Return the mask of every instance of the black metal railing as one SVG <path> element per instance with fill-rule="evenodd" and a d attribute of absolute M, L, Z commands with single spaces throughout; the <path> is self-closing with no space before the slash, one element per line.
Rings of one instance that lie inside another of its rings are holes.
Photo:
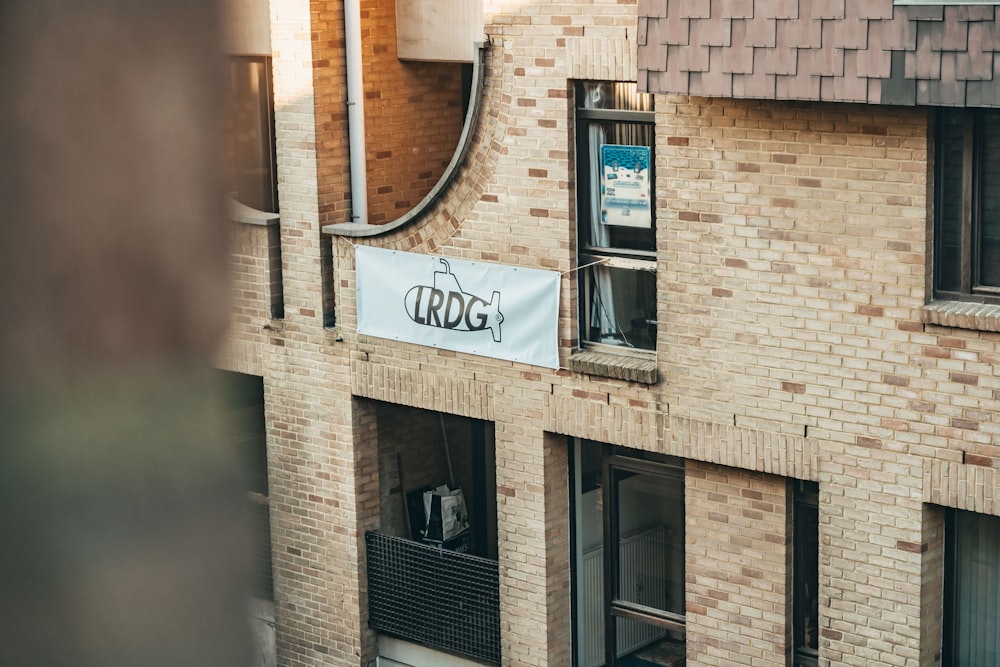
<path fill-rule="evenodd" d="M 369 612 L 369 625 L 377 631 L 426 646 L 440 649 L 491 664 L 500 664 L 499 582 L 498 565 L 495 561 L 380 533 L 370 530 L 366 535 Z"/>

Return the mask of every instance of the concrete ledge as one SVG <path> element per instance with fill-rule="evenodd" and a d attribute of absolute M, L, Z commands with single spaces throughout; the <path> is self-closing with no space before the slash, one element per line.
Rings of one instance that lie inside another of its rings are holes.
<path fill-rule="evenodd" d="M 383 635 L 378 636 L 378 667 L 486 667 L 483 664 L 406 641 Z"/>
<path fill-rule="evenodd" d="M 921 316 L 922 323 L 956 328 L 1000 332 L 1000 305 L 961 301 L 936 301 L 924 306 Z"/>
<path fill-rule="evenodd" d="M 280 216 L 275 213 L 260 211 L 241 203 L 231 196 L 229 200 L 228 211 L 228 216 L 231 221 L 252 225 L 267 226 L 278 225 L 280 221 Z"/>
<path fill-rule="evenodd" d="M 645 384 L 654 384 L 658 382 L 657 368 L 655 358 L 646 358 L 610 352 L 590 350 L 583 350 L 573 354 L 570 358 L 570 370 L 587 374 Z"/>

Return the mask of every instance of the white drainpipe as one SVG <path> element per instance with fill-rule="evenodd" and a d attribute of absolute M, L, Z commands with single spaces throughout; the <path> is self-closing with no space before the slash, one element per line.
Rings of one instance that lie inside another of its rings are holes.
<path fill-rule="evenodd" d="M 360 0 L 345 0 L 344 8 L 345 16 L 345 38 L 347 81 L 347 101 L 352 203 L 352 222 L 366 224 L 368 219 L 364 113 L 361 35 L 361 23 Z"/>

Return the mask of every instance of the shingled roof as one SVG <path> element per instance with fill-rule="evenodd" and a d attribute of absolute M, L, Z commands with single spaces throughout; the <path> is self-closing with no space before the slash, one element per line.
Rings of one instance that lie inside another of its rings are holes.
<path fill-rule="evenodd" d="M 892 0 L 638 0 L 639 18 L 638 29 L 639 89 L 647 92 L 688 94 L 692 96 L 854 102 L 913 106 L 920 105 L 1000 107 L 1000 8 L 990 5 L 894 5 Z"/>

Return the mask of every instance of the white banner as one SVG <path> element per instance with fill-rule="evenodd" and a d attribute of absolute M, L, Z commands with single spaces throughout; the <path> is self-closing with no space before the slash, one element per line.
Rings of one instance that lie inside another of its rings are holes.
<path fill-rule="evenodd" d="M 558 369 L 558 318 L 560 273 L 383 249 L 356 245 L 356 272 L 358 328 L 359 333 L 456 351 Z"/>

